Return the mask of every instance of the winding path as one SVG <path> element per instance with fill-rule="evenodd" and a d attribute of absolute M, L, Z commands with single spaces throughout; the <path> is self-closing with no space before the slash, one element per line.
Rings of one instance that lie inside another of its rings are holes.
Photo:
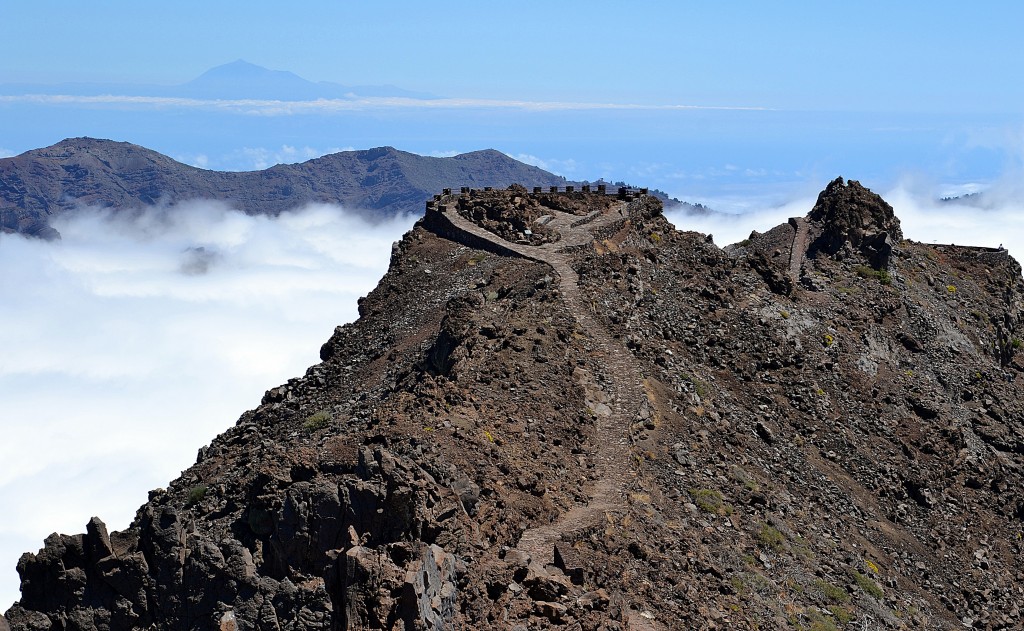
<path fill-rule="evenodd" d="M 809 224 L 807 220 L 803 218 L 792 218 L 788 221 L 795 227 L 794 239 L 791 247 L 790 266 L 790 275 L 793 282 L 795 283 L 799 282 L 802 265 L 807 248 L 807 241 L 809 233 Z"/>
<path fill-rule="evenodd" d="M 608 226 L 628 216 L 628 204 L 622 201 L 603 211 L 595 211 L 583 218 L 558 211 L 550 211 L 554 218 L 547 226 L 559 232 L 561 239 L 557 242 L 534 246 L 510 243 L 463 217 L 450 205 L 442 205 L 436 212 L 456 231 L 490 242 L 502 250 L 508 250 L 522 257 L 548 264 L 557 273 L 562 298 L 584 332 L 590 336 L 597 356 L 602 358 L 608 380 L 604 384 L 610 412 L 597 417 L 596 479 L 586 488 L 589 499 L 585 505 L 578 505 L 561 514 L 554 522 L 527 530 L 516 546 L 542 565 L 553 562 L 554 547 L 562 535 L 605 523 L 609 513 L 624 509 L 624 493 L 635 474 L 631 462 L 630 427 L 637 417 L 644 398 L 643 377 L 637 361 L 625 346 L 608 333 L 594 315 L 592 304 L 584 299 L 578 284 L 580 278 L 570 263 L 569 249 L 594 242 L 594 230 Z"/>

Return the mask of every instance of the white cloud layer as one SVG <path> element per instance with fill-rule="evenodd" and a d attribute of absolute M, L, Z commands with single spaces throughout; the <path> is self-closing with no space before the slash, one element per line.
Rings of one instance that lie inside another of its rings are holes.
<path fill-rule="evenodd" d="M 996 247 L 1001 244 L 1019 261 L 1024 260 L 1024 197 L 1018 189 L 1019 180 L 1005 179 L 988 188 L 979 197 L 948 201 L 940 201 L 923 187 L 908 181 L 881 195 L 892 206 L 901 223 L 905 237 L 918 242 Z M 763 232 L 786 221 L 791 217 L 803 217 L 813 206 L 817 195 L 810 195 L 782 204 L 729 201 L 720 206 L 713 199 L 707 202 L 711 208 L 740 208 L 744 211 L 733 214 L 722 213 L 704 216 L 692 216 L 681 212 L 667 213 L 678 229 L 691 230 L 713 235 L 715 243 L 722 246 L 739 242 L 747 238 L 752 230 Z M 981 187 L 975 185 L 965 185 L 960 188 L 971 192 Z"/>
<path fill-rule="evenodd" d="M 659 111 L 707 110 L 728 111 L 767 111 L 765 107 L 687 105 L 683 104 L 654 105 L 621 103 L 602 103 L 455 98 L 422 99 L 405 97 L 363 97 L 348 99 L 320 99 L 300 101 L 263 99 L 201 99 L 177 97 L 118 95 L 83 96 L 69 95 L 27 94 L 23 95 L 0 95 L 0 103 L 15 104 L 61 105 L 144 108 L 149 109 L 197 109 L 209 111 L 223 111 L 250 115 L 281 116 L 317 114 L 334 114 L 343 112 L 400 109 L 434 110 L 441 109 L 492 109 L 534 111 L 584 111 L 607 110 Z"/>
<path fill-rule="evenodd" d="M 355 147 L 330 147 L 324 150 L 308 146 L 299 147 L 285 144 L 278 147 L 242 147 L 231 151 L 223 155 L 212 157 L 207 153 L 175 155 L 175 159 L 183 163 L 200 168 L 218 170 L 262 170 L 276 165 L 300 163 L 327 155 L 347 151 L 354 151 Z"/>
<path fill-rule="evenodd" d="M 406 216 L 372 225 L 333 206 L 314 206 L 276 218 L 250 217 L 216 203 L 200 202 L 169 209 L 151 209 L 127 219 L 88 209 L 57 225 L 64 239 L 56 244 L 0 234 L 0 373 L 0 512 L 9 517 L 0 524 L 0 613 L 18 598 L 17 560 L 22 552 L 38 550 L 49 532 L 81 533 L 88 518 L 97 514 L 116 530 L 126 527 L 151 488 L 161 487 L 194 461 L 196 451 L 259 402 L 264 391 L 304 372 L 337 325 L 356 318 L 356 299 L 373 288 L 387 267 L 392 244 L 414 221 Z"/>
<path fill-rule="evenodd" d="M 573 158 L 563 159 L 550 158 L 546 159 L 530 154 L 522 153 L 509 156 L 516 160 L 542 169 L 563 177 L 576 177 L 578 173 L 578 164 Z"/>

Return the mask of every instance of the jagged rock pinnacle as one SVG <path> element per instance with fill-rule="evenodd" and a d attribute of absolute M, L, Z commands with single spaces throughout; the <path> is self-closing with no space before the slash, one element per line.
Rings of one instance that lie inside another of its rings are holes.
<path fill-rule="evenodd" d="M 866 257 L 876 269 L 887 267 L 892 248 L 903 237 L 899 219 L 895 215 L 893 208 L 878 195 L 854 180 L 845 183 L 841 176 L 831 182 L 819 195 L 815 205 L 807 215 L 808 220 L 821 223 L 821 233 L 811 246 L 811 252 L 820 252 L 831 255 L 846 251 L 850 253 L 856 252 Z"/>

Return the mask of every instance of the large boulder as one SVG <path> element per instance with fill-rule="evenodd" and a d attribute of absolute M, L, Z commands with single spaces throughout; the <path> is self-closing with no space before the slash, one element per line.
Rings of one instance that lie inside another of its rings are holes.
<path fill-rule="evenodd" d="M 895 215 L 893 208 L 878 195 L 854 180 L 846 182 L 840 177 L 832 181 L 819 195 L 815 205 L 807 216 L 807 220 L 817 223 L 821 233 L 811 245 L 808 252 L 813 255 L 819 252 L 828 255 L 841 255 L 858 254 L 866 258 L 875 269 L 887 268 L 893 248 L 903 237 L 899 219 Z"/>

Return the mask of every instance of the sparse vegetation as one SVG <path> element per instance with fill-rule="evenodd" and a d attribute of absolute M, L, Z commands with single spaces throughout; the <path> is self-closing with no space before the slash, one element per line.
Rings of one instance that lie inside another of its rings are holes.
<path fill-rule="evenodd" d="M 695 377 L 685 374 L 681 376 L 683 380 L 688 381 L 693 385 L 696 393 L 702 400 L 706 398 L 708 394 L 708 390 L 707 385 Z"/>
<path fill-rule="evenodd" d="M 196 505 L 204 499 L 208 490 L 208 486 L 205 484 L 199 484 L 190 489 L 186 502 L 186 506 L 189 507 Z"/>
<path fill-rule="evenodd" d="M 761 545 L 772 550 L 777 550 L 781 548 L 785 539 L 782 533 L 777 529 L 766 524 L 761 527 L 758 536 L 758 540 Z"/>
<path fill-rule="evenodd" d="M 721 493 L 714 489 L 690 489 L 689 492 L 696 506 L 704 512 L 715 514 L 728 514 L 732 512 L 732 508 L 725 504 Z"/>
<path fill-rule="evenodd" d="M 329 424 L 332 419 L 332 417 L 330 413 L 326 411 L 319 411 L 307 417 L 302 426 L 306 432 L 314 432 L 324 428 Z"/>
<path fill-rule="evenodd" d="M 831 605 L 826 608 L 830 611 L 837 622 L 844 625 L 848 624 L 853 618 L 853 613 L 849 607 L 835 605 Z"/>
<path fill-rule="evenodd" d="M 812 611 L 807 614 L 811 621 L 808 631 L 838 631 L 838 628 L 833 620 L 830 619 L 821 613 L 814 611 Z"/>
<path fill-rule="evenodd" d="M 853 578 L 858 587 L 867 594 L 877 599 L 881 599 L 883 596 L 883 590 L 873 579 L 855 570 L 852 573 Z"/>
<path fill-rule="evenodd" d="M 890 273 L 885 269 L 876 270 L 868 266 L 862 265 L 854 269 L 857 275 L 862 278 L 874 278 L 884 285 L 891 285 L 892 281 Z"/>
<path fill-rule="evenodd" d="M 833 603 L 845 603 L 849 602 L 851 598 L 849 593 L 841 587 L 833 585 L 821 579 L 817 579 L 814 584 L 815 586 L 827 600 Z"/>

